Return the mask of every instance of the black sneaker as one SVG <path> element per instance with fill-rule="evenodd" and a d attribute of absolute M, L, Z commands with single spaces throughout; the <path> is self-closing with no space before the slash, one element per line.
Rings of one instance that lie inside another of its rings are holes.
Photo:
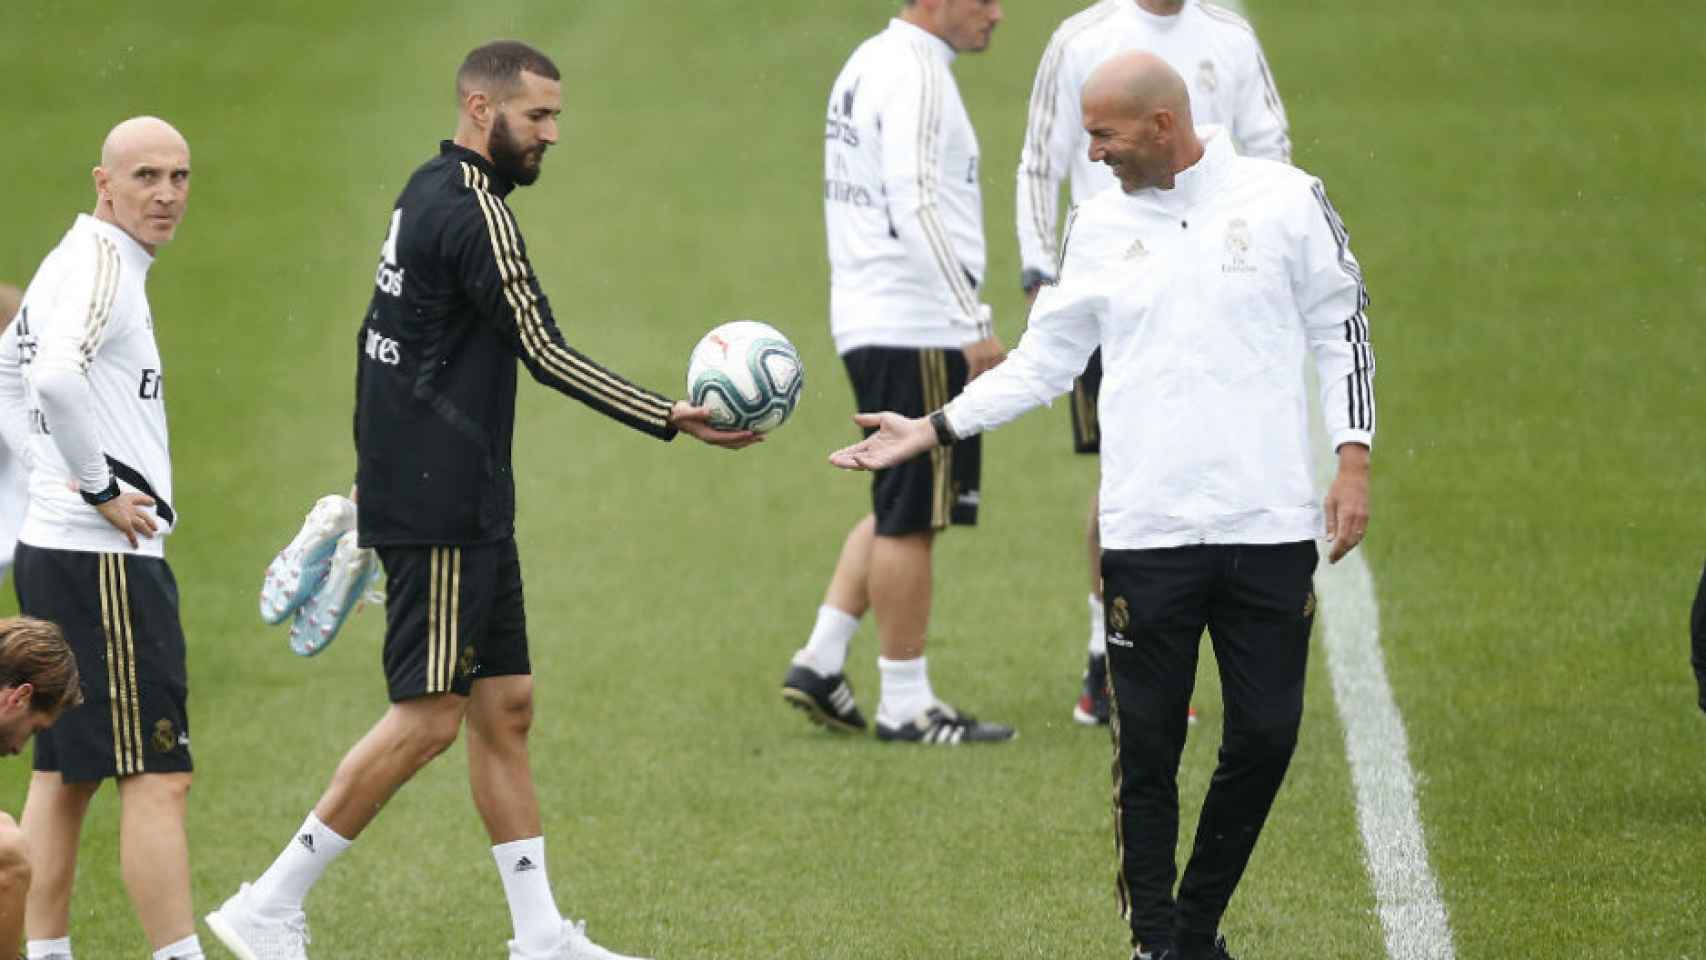
<path fill-rule="evenodd" d="M 1185 935 L 1180 934 L 1180 947 L 1188 949 L 1178 949 L 1174 952 L 1178 960 L 1237 960 L 1228 951 L 1224 936 L 1215 935 L 1212 944 L 1197 940 L 1194 949 L 1192 941 L 1186 939 Z"/>
<path fill-rule="evenodd" d="M 889 726 L 879 719 L 875 728 L 878 740 L 952 745 L 964 742 L 1005 742 L 1017 737 L 1015 729 L 1004 725 L 980 722 L 970 715 L 960 713 L 950 706 L 940 701 L 915 717 L 909 722 L 898 726 Z"/>
<path fill-rule="evenodd" d="M 812 721 L 832 731 L 850 733 L 864 733 L 868 726 L 856 705 L 850 684 L 842 672 L 826 677 L 806 666 L 792 665 L 782 685 L 782 695 L 789 704 L 805 712 Z"/>
<path fill-rule="evenodd" d="M 1135 946 L 1130 960 L 1176 960 L 1176 956 L 1173 950 L 1169 948 L 1155 948 L 1147 950 L 1141 946 Z"/>
<path fill-rule="evenodd" d="M 1085 726 L 1105 725 L 1109 723 L 1110 697 L 1108 689 L 1107 662 L 1106 655 L 1090 654 L 1083 679 L 1082 692 L 1073 709 L 1073 718 L 1075 722 Z"/>

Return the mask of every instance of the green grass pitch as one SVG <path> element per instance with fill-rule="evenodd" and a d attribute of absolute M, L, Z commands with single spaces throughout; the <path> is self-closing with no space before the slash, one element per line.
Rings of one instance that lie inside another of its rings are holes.
<path fill-rule="evenodd" d="M 192 140 L 196 174 L 187 222 L 152 271 L 151 293 L 166 362 L 182 529 L 170 542 L 190 643 L 196 761 L 191 834 L 198 913 L 264 868 L 383 704 L 377 611 L 365 612 L 324 656 L 300 661 L 255 615 L 259 573 L 317 495 L 347 487 L 354 338 L 390 205 L 404 178 L 453 128 L 452 71 L 467 48 L 498 35 L 521 36 L 553 54 L 564 71 L 564 136 L 538 185 L 511 198 L 570 342 L 641 382 L 679 395 L 689 348 L 715 322 L 751 316 L 787 331 L 808 365 L 801 409 L 770 442 L 740 455 L 648 440 L 527 383 L 518 424 L 520 527 L 539 689 L 534 749 L 557 897 L 602 943 L 671 960 L 1125 957 L 1113 897 L 1107 736 L 1069 723 L 1083 645 L 1082 513 L 1095 464 L 1072 455 L 1061 405 L 998 432 L 987 444 L 984 524 L 942 542 L 930 659 L 940 693 L 1023 731 L 1008 748 L 923 751 L 827 737 L 783 707 L 776 685 L 809 624 L 844 530 L 865 505 L 864 480 L 831 471 L 822 456 L 849 437 L 850 394 L 827 334 L 819 127 L 829 84 L 846 55 L 898 5 L 877 1 L 379 3 L 366 0 L 127 5 L 105 0 L 13 0 L 0 15 L 0 63 L 7 64 L 0 277 L 22 282 L 92 194 L 88 177 L 104 130 L 132 113 L 161 113 Z M 1369 279 L 1381 415 L 1369 560 L 1378 587 L 1388 671 L 1408 728 L 1432 859 L 1462 958 L 1706 958 L 1706 732 L 1686 663 L 1686 617 L 1705 542 L 1701 318 L 1706 315 L 1706 35 L 1684 2 L 1424 4 L 1385 0 L 1250 3 L 1290 115 L 1298 163 L 1325 178 Z M 310 898 L 315 958 L 500 957 L 509 921 L 456 748 L 411 783 Z M 1316 654 L 1301 750 L 1224 928 L 1241 958 L 1383 956 L 1324 655 Z M 1022 331 L 1011 196 L 1029 86 L 1047 36 L 1077 2 L 1012 0 L 991 51 L 955 65 L 982 147 L 991 304 L 1009 343 Z M 85 833 L 72 927 L 80 957 L 145 955 L 118 876 L 111 790 L 99 797 Z M 1181 782 L 1189 825 L 1213 763 L 1220 714 L 1207 656 Z M 849 664 L 868 711 L 876 704 L 875 641 L 867 626 Z M 0 767 L 0 809 L 21 808 L 26 764 Z"/>

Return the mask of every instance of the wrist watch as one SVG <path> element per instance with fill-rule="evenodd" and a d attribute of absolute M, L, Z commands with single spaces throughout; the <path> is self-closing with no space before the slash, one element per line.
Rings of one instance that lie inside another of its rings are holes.
<path fill-rule="evenodd" d="M 935 432 L 938 446 L 950 446 L 957 442 L 958 438 L 953 431 L 943 411 L 939 409 L 929 414 L 929 421 Z"/>
<path fill-rule="evenodd" d="M 1021 275 L 1021 290 L 1028 295 L 1038 290 L 1042 286 L 1054 283 L 1056 279 L 1043 271 L 1032 268 L 1026 268 Z"/>
<path fill-rule="evenodd" d="M 118 497 L 121 492 L 116 478 L 109 475 L 109 482 L 102 490 L 92 493 L 79 489 L 79 493 L 85 502 L 92 506 L 98 506 Z"/>

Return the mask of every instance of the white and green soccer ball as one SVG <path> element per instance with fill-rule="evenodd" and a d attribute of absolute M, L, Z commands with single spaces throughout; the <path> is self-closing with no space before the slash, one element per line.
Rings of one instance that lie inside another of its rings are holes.
<path fill-rule="evenodd" d="M 725 323 L 710 330 L 696 345 L 690 359 L 687 382 L 690 403 L 711 408 L 710 424 L 723 429 L 768 432 L 782 425 L 796 407 L 803 387 L 804 367 L 797 350 L 781 332 L 762 322 L 746 320 Z"/>

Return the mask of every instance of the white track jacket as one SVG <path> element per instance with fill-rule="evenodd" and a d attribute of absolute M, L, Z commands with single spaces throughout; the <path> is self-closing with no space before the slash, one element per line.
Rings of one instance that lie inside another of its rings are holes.
<path fill-rule="evenodd" d="M 153 257 L 118 226 L 81 214 L 57 247 L 48 255 L 25 291 L 19 315 L 0 339 L 0 435 L 29 468 L 29 508 L 18 540 L 41 548 L 163 556 L 163 542 L 176 517 L 171 511 L 172 481 L 161 365 L 144 285 Z M 158 532 L 135 548 L 78 494 L 103 490 L 116 474 L 123 492 L 150 492 L 160 504 L 155 510 Z"/>
<path fill-rule="evenodd" d="M 1139 49 L 1161 56 L 1187 82 L 1195 124 L 1226 126 L 1243 154 L 1289 163 L 1291 150 L 1285 112 L 1258 41 L 1249 23 L 1237 14 L 1201 0 L 1188 0 L 1177 16 L 1159 16 L 1143 10 L 1135 0 L 1104 0 L 1064 21 L 1047 46 L 1034 81 L 1025 140 L 1019 164 L 1016 208 L 1022 267 L 1054 277 L 1058 264 L 1057 215 L 1061 180 L 1069 178 L 1072 204 L 1081 204 L 1100 191 L 1117 186 L 1117 180 L 1106 167 L 1088 160 L 1088 137 L 1081 127 L 1081 89 L 1095 67 L 1117 53 Z"/>
<path fill-rule="evenodd" d="M 956 54 L 941 38 L 896 18 L 885 31 L 860 44 L 835 80 L 829 100 L 825 134 L 825 215 L 831 271 L 831 328 L 839 353 L 862 347 L 957 348 L 990 334 L 988 311 L 978 302 L 986 261 L 978 177 L 978 143 L 949 67 Z"/>
<path fill-rule="evenodd" d="M 1324 533 L 1312 468 L 1304 357 L 1311 352 L 1319 375 L 1324 419 L 1333 448 L 1349 441 L 1371 445 L 1375 422 L 1366 292 L 1344 228 L 1318 179 L 1283 163 L 1237 155 L 1224 131 L 1207 128 L 1204 158 L 1178 175 L 1173 190 L 1104 191 L 1079 208 L 1069 230 L 1060 282 L 1042 289 L 1022 338 L 1003 364 L 976 379 L 944 409 L 950 425 L 960 437 L 987 430 L 1068 391 L 1093 349 L 1102 347 L 1100 533 L 1106 549 L 1150 549 L 1196 544 L 1267 544 L 1313 539 Z"/>

